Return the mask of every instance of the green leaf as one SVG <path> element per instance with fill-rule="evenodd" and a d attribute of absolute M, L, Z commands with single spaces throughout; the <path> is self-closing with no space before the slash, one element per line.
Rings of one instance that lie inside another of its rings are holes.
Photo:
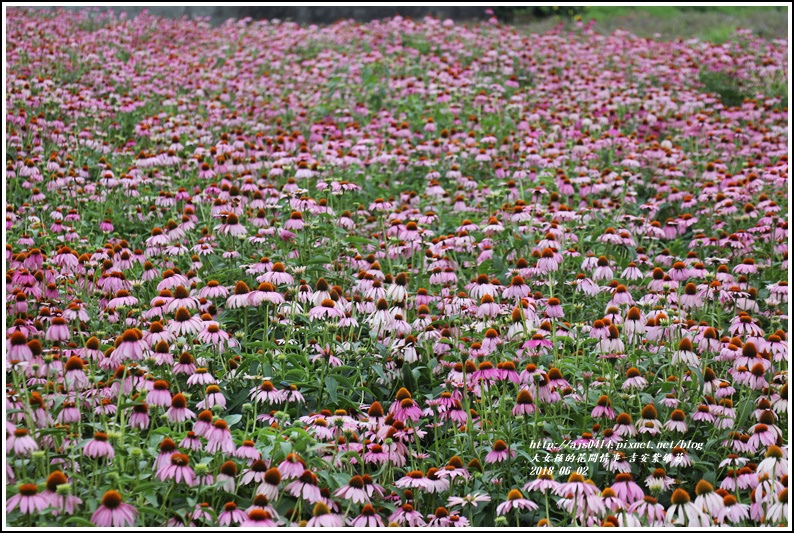
<path fill-rule="evenodd" d="M 402 369 L 403 382 L 405 387 L 413 394 L 416 390 L 416 384 L 413 373 L 409 365 L 403 365 Z"/>
<path fill-rule="evenodd" d="M 230 427 L 234 426 L 240 422 L 242 418 L 242 414 L 234 414 L 224 418 L 224 420 L 228 425 Z"/>
<path fill-rule="evenodd" d="M 336 379 L 332 376 L 326 376 L 325 381 L 325 385 L 329 395 L 331 402 L 335 404 L 338 400 L 337 391 L 338 387 L 338 383 Z"/>

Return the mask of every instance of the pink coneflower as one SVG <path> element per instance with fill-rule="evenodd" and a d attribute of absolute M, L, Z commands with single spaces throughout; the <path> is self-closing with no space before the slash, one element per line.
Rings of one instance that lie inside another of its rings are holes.
<path fill-rule="evenodd" d="M 205 388 L 205 398 L 196 404 L 196 407 L 200 409 L 210 409 L 217 405 L 225 409 L 226 407 L 226 399 L 219 386 L 215 384 L 211 384 Z"/>
<path fill-rule="evenodd" d="M 330 367 L 335 367 L 340 366 L 344 363 L 335 355 L 329 344 L 327 344 L 323 347 L 316 343 L 312 348 L 318 353 L 310 358 L 310 362 L 314 363 L 318 361 L 326 361 Z"/>
<path fill-rule="evenodd" d="M 294 453 L 289 453 L 283 462 L 279 464 L 278 469 L 281 475 L 285 479 L 292 479 L 300 477 L 304 472 L 307 466 L 301 457 Z"/>
<path fill-rule="evenodd" d="M 596 261 L 596 268 L 593 274 L 592 278 L 594 281 L 605 280 L 610 280 L 614 277 L 613 272 L 609 265 L 609 260 L 604 256 L 599 256 Z"/>
<path fill-rule="evenodd" d="M 664 525 L 665 510 L 663 506 L 657 502 L 657 500 L 651 496 L 644 496 L 642 499 L 638 500 L 629 506 L 628 512 L 634 514 L 641 519 L 647 520 L 647 525 L 653 527 L 659 527 Z"/>
<path fill-rule="evenodd" d="M 593 496 L 599 492 L 598 488 L 591 484 L 585 483 L 585 479 L 581 474 L 574 472 L 569 477 L 567 482 L 560 483 L 556 492 L 557 495 L 566 497 L 570 495 L 574 497 Z"/>
<path fill-rule="evenodd" d="M 173 335 L 177 336 L 194 335 L 200 332 L 203 328 L 203 324 L 201 318 L 197 315 L 191 315 L 190 311 L 184 307 L 179 307 L 176 312 L 173 320 L 169 321 L 166 327 Z"/>
<path fill-rule="evenodd" d="M 314 320 L 337 318 L 345 318 L 345 312 L 337 306 L 332 299 L 326 298 L 319 304 L 309 310 L 309 319 Z"/>
<path fill-rule="evenodd" d="M 615 418 L 615 413 L 613 408 L 611 407 L 612 403 L 610 399 L 607 395 L 602 395 L 598 398 L 596 407 L 592 411 L 591 415 L 595 418 L 603 417 L 611 420 Z"/>
<path fill-rule="evenodd" d="M 495 442 L 491 451 L 487 454 L 485 459 L 486 463 L 494 463 L 501 462 L 516 456 L 516 452 L 508 447 L 504 440 L 498 439 Z"/>
<path fill-rule="evenodd" d="M 634 482 L 630 473 L 620 473 L 616 475 L 614 484 L 611 487 L 615 492 L 617 498 L 628 504 L 631 504 L 643 498 L 644 494 L 642 488 Z"/>
<path fill-rule="evenodd" d="M 176 393 L 171 399 L 170 406 L 166 413 L 167 417 L 170 422 L 183 422 L 189 419 L 192 419 L 196 417 L 195 413 L 188 409 L 187 408 L 187 401 L 184 395 L 180 393 Z"/>
<path fill-rule="evenodd" d="M 194 357 L 189 353 L 186 352 L 181 354 L 179 358 L 173 367 L 173 373 L 174 375 L 182 373 L 190 376 L 196 371 L 196 367 L 194 363 Z"/>
<path fill-rule="evenodd" d="M 768 448 L 764 458 L 758 465 L 755 472 L 760 476 L 767 475 L 772 479 L 782 477 L 788 470 L 788 462 L 783 450 L 775 444 L 771 444 Z"/>
<path fill-rule="evenodd" d="M 47 500 L 48 506 L 53 508 L 52 514 L 58 515 L 62 512 L 67 515 L 74 514 L 76 507 L 83 503 L 81 499 L 71 494 L 71 486 L 68 482 L 68 478 L 59 470 L 54 470 L 48 477 L 46 481 L 46 489 L 43 495 Z"/>
<path fill-rule="evenodd" d="M 487 388 L 490 384 L 499 379 L 500 371 L 489 361 L 481 361 L 478 366 L 478 369 L 472 373 L 470 380 L 473 383 L 477 383 L 478 387 Z M 472 345 L 471 355 L 478 357 L 482 357 L 488 354 L 484 351 L 483 351 L 478 343 L 474 342 Z"/>
<path fill-rule="evenodd" d="M 246 521 L 248 517 L 245 512 L 237 508 L 236 502 L 228 502 L 224 505 L 224 509 L 218 516 L 218 522 L 220 526 L 229 526 L 232 524 L 240 524 Z"/>
<path fill-rule="evenodd" d="M 25 334 L 20 331 L 15 331 L 10 337 L 7 342 L 7 360 L 11 361 L 15 360 L 24 362 L 33 360 L 33 354 L 28 344 L 28 340 Z"/>
<path fill-rule="evenodd" d="M 15 456 L 27 456 L 39 448 L 33 437 L 31 437 L 28 430 L 23 428 L 15 428 L 11 436 L 7 439 L 6 444 L 7 450 L 13 450 Z"/>
<path fill-rule="evenodd" d="M 141 331 L 137 329 L 128 329 L 120 336 L 120 341 L 115 347 L 113 354 L 113 358 L 120 362 L 127 360 L 134 361 L 142 360 L 144 351 L 148 347 L 143 339 L 143 335 Z"/>
<path fill-rule="evenodd" d="M 253 482 L 260 483 L 264 483 L 265 475 L 268 469 L 267 465 L 262 459 L 256 459 L 251 464 L 249 468 L 243 471 L 242 477 L 240 482 L 242 486 Z"/>
<path fill-rule="evenodd" d="M 290 285 L 294 283 L 294 277 L 287 272 L 284 264 L 280 262 L 274 262 L 271 270 L 263 274 L 256 279 L 261 282 L 267 282 L 277 286 L 280 285 Z"/>
<path fill-rule="evenodd" d="M 161 380 L 154 381 L 154 386 L 149 392 L 146 398 L 148 404 L 160 407 L 166 407 L 171 405 L 171 393 L 169 390 L 169 385 L 167 381 Z"/>
<path fill-rule="evenodd" d="M 716 518 L 718 514 L 724 507 L 722 496 L 715 491 L 712 484 L 704 480 L 699 480 L 695 488 L 696 498 L 694 504 L 698 509 L 702 509 L 709 516 Z"/>
<path fill-rule="evenodd" d="M 246 234 L 247 230 L 240 222 L 236 214 L 232 213 L 228 213 L 223 219 L 223 223 L 214 227 L 219 235 L 226 235 L 234 237 Z"/>
<path fill-rule="evenodd" d="M 364 488 L 364 482 L 361 476 L 356 475 L 349 480 L 348 484 L 338 489 L 334 494 L 336 496 L 345 500 L 351 500 L 355 503 L 359 503 L 364 504 L 369 503 L 370 499 L 369 496 Z"/>
<path fill-rule="evenodd" d="M 196 505 L 192 514 L 188 515 L 190 520 L 197 520 L 206 524 L 211 524 L 214 520 L 210 504 L 206 502 L 203 502 Z"/>
<path fill-rule="evenodd" d="M 180 441 L 179 446 L 180 448 L 192 451 L 202 451 L 204 447 L 202 442 L 200 438 L 196 435 L 194 431 L 187 431 L 185 438 Z"/>
<path fill-rule="evenodd" d="M 126 289 L 122 289 L 117 291 L 115 297 L 110 300 L 107 304 L 107 308 L 126 307 L 133 307 L 138 304 L 138 299 L 133 296 Z"/>
<path fill-rule="evenodd" d="M 553 297 L 548 299 L 545 311 L 547 317 L 552 318 L 563 318 L 564 314 L 562 306 L 560 300 Z"/>
<path fill-rule="evenodd" d="M 266 282 L 261 282 L 257 289 L 249 293 L 249 298 L 252 306 L 258 306 L 264 302 L 277 305 L 284 303 L 285 299 L 280 293 L 276 291 L 274 286 L 270 283 Z"/>
<path fill-rule="evenodd" d="M 257 493 L 265 495 L 269 500 L 273 500 L 277 499 L 279 490 L 279 484 L 281 483 L 282 475 L 278 468 L 273 467 L 266 470 L 264 474 L 262 482 L 257 489 Z"/>
<path fill-rule="evenodd" d="M 503 293 L 503 298 L 516 299 L 526 298 L 530 294 L 531 290 L 529 286 L 526 283 L 523 277 L 517 275 L 513 277 L 509 286 Z M 556 263 L 554 263 L 554 264 L 556 268 Z"/>
<path fill-rule="evenodd" d="M 244 308 L 251 305 L 250 298 L 250 290 L 247 284 L 243 281 L 238 281 L 235 286 L 234 290 L 234 294 L 227 299 L 226 304 L 228 309 Z"/>
<path fill-rule="evenodd" d="M 766 522 L 773 524 L 780 524 L 787 523 L 789 506 L 788 493 L 788 489 L 786 488 L 780 491 L 776 498 L 773 499 L 774 503 L 767 509 Z"/>
<path fill-rule="evenodd" d="M 239 525 L 242 527 L 251 527 L 268 528 L 277 527 L 277 523 L 274 521 L 271 513 L 262 509 L 253 509 L 248 513 L 246 519 Z"/>
<path fill-rule="evenodd" d="M 365 463 L 383 464 L 389 460 L 389 454 L 380 444 L 374 443 L 370 443 L 367 447 L 367 451 L 364 453 L 363 458 Z"/>
<path fill-rule="evenodd" d="M 155 460 L 154 469 L 156 471 L 166 467 L 170 462 L 171 456 L 177 452 L 177 446 L 175 442 L 169 438 L 165 437 L 159 444 L 159 453 Z"/>
<path fill-rule="evenodd" d="M 215 280 L 209 280 L 203 288 L 199 290 L 198 295 L 200 298 L 204 298 L 212 300 L 218 298 L 226 298 L 228 295 L 228 289 L 225 287 L 219 284 L 219 282 Z"/>
<path fill-rule="evenodd" d="M 723 497 L 723 508 L 717 513 L 717 522 L 721 524 L 730 523 L 735 524 L 749 518 L 749 511 L 750 505 L 739 503 L 733 495 L 728 494 Z"/>
<path fill-rule="evenodd" d="M 695 504 L 691 503 L 689 494 L 684 490 L 679 488 L 674 491 L 671 498 L 671 505 L 667 510 L 665 519 L 665 523 L 669 525 L 680 525 L 688 527 L 707 527 L 711 526 L 711 520 Z"/>
<path fill-rule="evenodd" d="M 389 521 L 394 522 L 400 525 L 406 525 L 410 527 L 423 527 L 427 525 L 422 516 L 419 512 L 415 511 L 413 505 L 407 503 L 397 508 L 397 510 L 389 516 Z"/>
<path fill-rule="evenodd" d="M 197 367 L 192 375 L 187 379 L 186 383 L 188 386 L 199 385 L 203 386 L 218 383 L 214 376 L 211 375 L 206 367 Z"/>
<path fill-rule="evenodd" d="M 512 410 L 512 414 L 515 416 L 527 415 L 532 415 L 536 409 L 533 399 L 529 391 L 525 389 L 522 389 L 517 396 L 516 403 Z"/>
<path fill-rule="evenodd" d="M 478 493 L 474 493 L 461 497 L 450 497 L 448 501 L 448 505 L 451 506 L 459 505 L 465 507 L 469 505 L 477 508 L 479 503 L 486 503 L 491 501 L 491 497 L 487 494 Z"/>
<path fill-rule="evenodd" d="M 628 507 L 627 503 L 619 498 L 618 497 L 614 488 L 606 487 L 600 493 L 601 502 L 606 510 L 612 513 L 619 513 Z"/>
<path fill-rule="evenodd" d="M 682 363 L 688 366 L 698 366 L 698 357 L 693 351 L 692 342 L 690 339 L 685 337 L 679 342 L 678 349 L 673 353 L 671 361 L 672 364 L 677 364 Z"/>
<path fill-rule="evenodd" d="M 680 409 L 676 409 L 670 414 L 670 419 L 664 424 L 664 428 L 670 431 L 677 431 L 681 433 L 687 433 L 687 426 L 685 420 L 686 416 L 684 412 Z"/>
<path fill-rule="evenodd" d="M 123 503 L 122 497 L 120 493 L 114 490 L 109 490 L 104 494 L 101 504 L 91 517 L 91 522 L 99 527 L 129 527 L 133 525 L 138 515 L 137 509 L 129 504 Z"/>
<path fill-rule="evenodd" d="M 250 462 L 258 460 L 262 458 L 262 454 L 256 449 L 256 445 L 253 440 L 247 439 L 238 447 L 234 455 L 238 458 L 242 459 L 246 459 Z"/>
<path fill-rule="evenodd" d="M 395 419 L 404 422 L 409 420 L 415 423 L 422 417 L 422 411 L 413 399 L 409 397 L 399 400 L 400 396 L 399 391 L 397 396 L 398 400 L 394 405 L 398 405 L 398 408 L 392 410 Z"/>
<path fill-rule="evenodd" d="M 189 465 L 189 457 L 181 453 L 176 453 L 171 456 L 170 465 L 161 468 L 157 471 L 156 476 L 161 481 L 166 481 L 172 479 L 177 483 L 185 482 L 189 486 L 195 485 L 195 473 Z"/>
<path fill-rule="evenodd" d="M 276 389 L 272 382 L 268 380 L 264 380 L 261 385 L 250 390 L 250 398 L 257 403 L 269 403 L 273 405 L 277 405 L 283 403 L 285 400 L 285 396 L 284 391 Z"/>
<path fill-rule="evenodd" d="M 762 423 L 755 424 L 751 429 L 752 434 L 747 442 L 747 449 L 753 453 L 761 446 L 768 447 L 773 445 L 777 442 L 780 430 L 770 422 L 770 425 Z"/>
<path fill-rule="evenodd" d="M 302 213 L 298 211 L 294 211 L 290 214 L 290 218 L 284 223 L 284 229 L 290 231 L 299 231 L 303 229 L 305 224 L 303 218 Z"/>
<path fill-rule="evenodd" d="M 313 509 L 313 517 L 307 521 L 307 527 L 334 527 L 339 528 L 344 525 L 344 520 L 343 516 L 332 513 L 327 505 L 323 502 L 317 502 Z"/>
<path fill-rule="evenodd" d="M 104 457 L 110 460 L 115 456 L 115 452 L 112 446 L 108 441 L 108 437 L 106 433 L 100 432 L 94 433 L 94 438 L 87 443 L 83 449 L 83 454 L 94 459 Z"/>
<path fill-rule="evenodd" d="M 523 489 L 532 492 L 536 491 L 544 493 L 550 492 L 554 492 L 558 489 L 559 483 L 555 481 L 550 471 L 543 469 L 535 480 L 531 481 L 524 485 Z"/>
<path fill-rule="evenodd" d="M 663 458 L 664 461 L 668 463 L 672 466 L 683 467 L 688 467 L 692 465 L 692 461 L 687 452 L 684 448 L 678 446 L 674 446 L 671 451 L 670 454 L 666 454 Z"/>
<path fill-rule="evenodd" d="M 166 306 L 166 313 L 172 313 L 176 311 L 181 307 L 183 307 L 189 310 L 197 309 L 199 306 L 199 299 L 190 295 L 189 290 L 180 284 L 173 289 L 173 296 Z"/>
<path fill-rule="evenodd" d="M 10 513 L 18 507 L 22 514 L 38 514 L 48 507 L 48 499 L 43 495 L 38 493 L 38 485 L 31 483 L 23 484 L 19 487 L 19 492 L 8 499 L 6 506 L 7 513 Z"/>
<path fill-rule="evenodd" d="M 307 501 L 310 503 L 316 503 L 322 500 L 322 495 L 318 486 L 318 479 L 311 471 L 307 469 L 296 479 L 292 482 L 285 486 L 285 490 L 293 496 Z"/>
<path fill-rule="evenodd" d="M 221 451 L 227 454 L 233 454 L 235 451 L 235 446 L 227 423 L 221 419 L 213 421 L 212 427 L 205 435 L 207 442 L 205 449 L 206 453 L 213 453 Z"/>
<path fill-rule="evenodd" d="M 171 332 L 165 329 L 160 321 L 155 321 L 150 324 L 148 332 L 144 336 L 143 340 L 151 347 L 156 347 L 160 342 L 171 343 L 175 338 Z"/>
<path fill-rule="evenodd" d="M 520 510 L 522 509 L 531 511 L 537 509 L 539 506 L 530 500 L 525 499 L 520 490 L 516 489 L 512 489 L 508 494 L 507 501 L 499 505 L 496 510 L 497 515 L 504 515 L 508 513 L 512 510 Z"/>
<path fill-rule="evenodd" d="M 53 319 L 45 335 L 45 339 L 54 342 L 67 342 L 70 337 L 70 330 L 67 320 L 60 316 L 53 317 Z"/>
<path fill-rule="evenodd" d="M 641 373 L 637 368 L 631 367 L 626 372 L 626 379 L 622 385 L 622 389 L 627 391 L 632 390 L 641 390 L 648 386 L 648 381 L 643 377 L 642 377 Z"/>
<path fill-rule="evenodd" d="M 639 434 L 647 433 L 654 436 L 660 433 L 662 426 L 661 422 L 658 419 L 658 414 L 654 404 L 648 404 L 643 409 L 641 413 L 641 418 L 634 424 Z"/>
<path fill-rule="evenodd" d="M 395 482 L 395 486 L 402 488 L 418 488 L 432 493 L 434 488 L 433 482 L 426 478 L 420 470 L 414 470 L 407 473 L 406 475 Z"/>
<path fill-rule="evenodd" d="M 446 491 L 450 488 L 450 481 L 443 476 L 438 475 L 442 472 L 438 468 L 432 467 L 427 470 L 426 477 L 431 483 L 432 487 L 428 489 L 429 493 L 435 492 L 436 493 L 440 493 Z"/>
<path fill-rule="evenodd" d="M 354 518 L 348 518 L 347 521 L 348 525 L 358 528 L 359 527 L 386 527 L 382 519 L 377 513 L 375 509 L 371 504 L 367 503 L 363 507 L 360 515 Z"/>
<path fill-rule="evenodd" d="M 222 483 L 221 488 L 227 492 L 234 493 L 236 489 L 235 479 L 238 474 L 238 466 L 232 461 L 230 460 L 223 463 L 221 466 L 216 480 Z"/>

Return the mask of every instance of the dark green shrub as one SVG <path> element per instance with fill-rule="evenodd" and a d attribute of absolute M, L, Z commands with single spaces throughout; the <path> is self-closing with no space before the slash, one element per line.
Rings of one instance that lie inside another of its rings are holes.
<path fill-rule="evenodd" d="M 494 14 L 499 20 L 511 21 L 518 16 L 524 17 L 545 18 L 555 16 L 570 18 L 583 13 L 586 7 L 581 6 L 536 6 L 532 7 L 522 6 L 500 6 L 493 8 Z"/>
<path fill-rule="evenodd" d="M 709 93 L 713 93 L 719 96 L 720 100 L 725 106 L 734 107 L 741 106 L 745 98 L 752 96 L 744 92 L 737 78 L 727 73 L 704 69 L 700 71 L 699 80 L 703 85 L 703 91 Z"/>

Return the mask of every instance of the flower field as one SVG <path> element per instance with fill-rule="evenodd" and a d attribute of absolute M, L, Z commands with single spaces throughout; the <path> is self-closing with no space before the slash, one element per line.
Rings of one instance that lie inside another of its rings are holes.
<path fill-rule="evenodd" d="M 723 46 L 695 40 L 653 41 L 622 32 L 599 36 L 590 25 L 529 36 L 493 20 L 475 24 L 396 18 L 363 24 L 345 20 L 323 28 L 278 21 L 230 21 L 224 24 L 84 12 L 8 10 L 6 105 L 6 526 L 434 526 L 776 526 L 788 524 L 788 102 L 778 89 L 788 84 L 788 44 L 738 32 Z"/>

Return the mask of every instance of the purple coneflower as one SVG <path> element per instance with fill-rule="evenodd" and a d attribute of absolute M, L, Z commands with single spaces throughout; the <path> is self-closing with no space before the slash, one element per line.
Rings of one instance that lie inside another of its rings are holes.
<path fill-rule="evenodd" d="M 37 515 L 48 507 L 48 499 L 43 495 L 38 493 L 38 486 L 33 483 L 27 483 L 20 486 L 17 493 L 9 498 L 6 505 L 6 510 L 8 514 L 18 507 L 22 514 L 26 514 Z"/>
<path fill-rule="evenodd" d="M 205 436 L 208 440 L 204 450 L 209 453 L 213 453 L 221 451 L 227 454 L 233 454 L 235 451 L 235 446 L 227 423 L 222 418 L 214 421 L 211 428 L 207 430 Z"/>
<path fill-rule="evenodd" d="M 105 457 L 109 460 L 115 456 L 115 452 L 112 446 L 108 441 L 108 434 L 101 432 L 94 433 L 94 438 L 85 445 L 83 451 L 84 455 L 96 459 L 101 457 Z"/>
<path fill-rule="evenodd" d="M 344 525 L 344 518 L 340 515 L 332 513 L 327 505 L 323 502 L 317 502 L 313 509 L 313 517 L 307 521 L 307 527 L 334 527 L 339 528 Z"/>
<path fill-rule="evenodd" d="M 418 470 L 414 470 L 407 473 L 406 475 L 395 482 L 395 486 L 402 488 L 409 488 L 413 489 L 418 488 L 432 493 L 433 483 L 425 477 L 422 471 Z"/>
<path fill-rule="evenodd" d="M 273 520 L 273 516 L 270 512 L 260 509 L 253 509 L 248 514 L 245 520 L 240 525 L 240 527 L 247 527 L 268 528 L 277 527 L 277 523 Z"/>
<path fill-rule="evenodd" d="M 37 443 L 25 428 L 15 428 L 6 442 L 6 446 L 8 450 L 13 450 L 15 456 L 27 456 L 39 448 Z"/>
<path fill-rule="evenodd" d="M 81 499 L 71 494 L 71 486 L 68 482 L 68 478 L 59 470 L 54 470 L 48 477 L 46 481 L 46 489 L 43 495 L 48 500 L 48 506 L 53 508 L 52 514 L 57 515 L 62 512 L 67 515 L 74 514 L 76 507 L 83 503 Z"/>
<path fill-rule="evenodd" d="M 172 479 L 177 483 L 185 482 L 189 486 L 195 485 L 195 473 L 189 465 L 189 457 L 181 453 L 176 453 L 171 456 L 170 465 L 161 468 L 156 472 L 156 477 L 163 482 Z"/>
<path fill-rule="evenodd" d="M 501 462 L 516 456 L 516 452 L 508 447 L 504 440 L 499 439 L 494 442 L 492 450 L 486 455 L 485 459 L 486 463 L 494 463 Z"/>
<path fill-rule="evenodd" d="M 512 510 L 534 510 L 538 508 L 538 505 L 524 497 L 520 490 L 516 489 L 512 489 L 508 494 L 507 501 L 498 505 L 496 511 L 497 515 L 504 515 L 508 513 Z"/>
<path fill-rule="evenodd" d="M 620 473 L 616 475 L 615 480 L 611 488 L 615 493 L 617 498 L 629 504 L 642 499 L 644 495 L 642 488 L 634 482 L 630 473 Z"/>
<path fill-rule="evenodd" d="M 419 512 L 415 511 L 413 505 L 407 503 L 397 508 L 397 510 L 389 516 L 389 521 L 401 525 L 406 525 L 409 527 L 423 527 L 427 525 L 422 516 Z"/>
<path fill-rule="evenodd" d="M 306 469 L 299 477 L 285 487 L 286 491 L 296 498 L 300 498 L 311 503 L 316 503 L 322 500 L 322 496 L 318 484 L 317 476 L 313 474 L 310 470 Z"/>
<path fill-rule="evenodd" d="M 367 503 L 363 507 L 360 515 L 354 518 L 348 518 L 347 521 L 348 525 L 355 527 L 384 527 L 385 525 L 382 519 L 371 504 Z"/>
<path fill-rule="evenodd" d="M 262 482 L 257 489 L 257 493 L 265 495 L 269 500 L 277 500 L 279 489 L 279 484 L 281 483 L 282 475 L 278 468 L 272 467 L 265 472 Z"/>
<path fill-rule="evenodd" d="M 91 522 L 100 527 L 128 527 L 133 525 L 138 514 L 137 509 L 131 505 L 123 502 L 121 494 L 114 490 L 109 490 L 104 494 L 101 504 L 91 517 Z"/>
<path fill-rule="evenodd" d="M 218 516 L 218 522 L 220 526 L 229 526 L 232 524 L 239 524 L 245 522 L 248 517 L 243 511 L 238 509 L 235 502 L 228 502 L 224 505 L 224 509 Z"/>
<path fill-rule="evenodd" d="M 689 494 L 683 489 L 678 488 L 673 493 L 671 497 L 671 504 L 666 513 L 665 523 L 669 525 L 680 525 L 688 527 L 708 527 L 712 525 L 708 516 L 703 513 L 701 509 L 691 502 Z"/>

